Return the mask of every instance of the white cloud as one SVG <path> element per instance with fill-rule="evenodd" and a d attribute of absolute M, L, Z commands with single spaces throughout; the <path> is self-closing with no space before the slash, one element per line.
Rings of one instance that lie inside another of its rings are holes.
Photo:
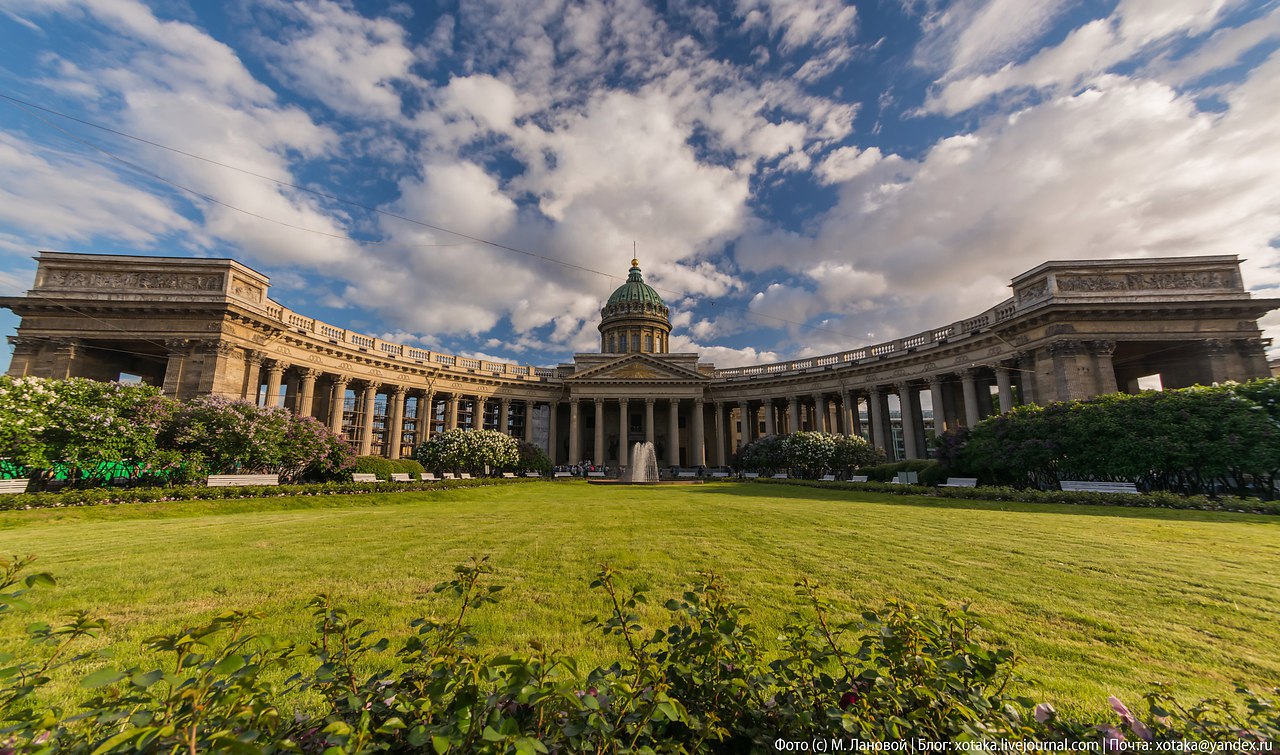
<path fill-rule="evenodd" d="M 1235 0 L 1122 0 L 1109 17 L 1087 23 L 1073 30 L 1060 44 L 1042 50 L 1024 62 L 1016 63 L 1011 60 L 993 71 L 990 60 L 984 61 L 981 72 L 969 73 L 967 68 L 961 68 L 942 78 L 927 98 L 923 109 L 927 112 L 954 114 L 970 109 L 998 95 L 1025 90 L 1065 92 L 1121 63 L 1150 52 L 1175 39 L 1200 35 L 1211 29 Z"/>
<path fill-rule="evenodd" d="M 961 0 L 943 11 L 926 17 L 925 34 L 916 51 L 916 62 L 927 67 L 944 71 L 943 79 L 953 79 L 968 73 L 987 72 L 1026 50 L 1043 35 L 1049 25 L 1079 0 Z"/>
<path fill-rule="evenodd" d="M 1280 38 L 1280 7 L 1270 13 L 1237 26 L 1217 30 L 1202 44 L 1188 54 L 1173 60 L 1162 58 L 1148 67 L 1148 73 L 1158 79 L 1175 84 L 1184 84 L 1195 80 L 1206 74 L 1237 64 L 1243 55 L 1263 44 Z"/>
<path fill-rule="evenodd" d="M 828 185 L 847 181 L 867 172 L 883 159 L 879 148 L 873 147 L 863 150 L 848 145 L 832 151 L 817 167 L 815 172 L 821 183 Z"/>
<path fill-rule="evenodd" d="M 396 82 L 415 82 L 410 70 L 415 60 L 414 52 L 407 46 L 405 29 L 396 21 L 386 18 L 367 18 L 337 3 L 326 0 L 292 3 L 270 0 L 255 9 L 278 15 L 265 23 L 276 35 L 258 34 L 257 43 L 279 72 L 295 89 L 318 99 L 336 111 L 365 118 L 400 119 L 401 99 L 395 88 Z"/>

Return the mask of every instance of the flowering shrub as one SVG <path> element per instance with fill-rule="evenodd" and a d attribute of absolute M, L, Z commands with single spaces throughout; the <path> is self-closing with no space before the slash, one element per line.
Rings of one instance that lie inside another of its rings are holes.
<path fill-rule="evenodd" d="M 1247 480 L 1254 479 L 1256 491 L 1270 496 L 1280 465 L 1280 379 L 1270 378 L 1238 384 L 1130 394 L 1111 394 L 1084 401 L 1062 402 L 1044 406 L 1026 405 L 987 419 L 965 432 L 944 434 L 936 443 L 936 456 L 959 476 L 976 476 L 991 483 L 1055 488 L 1059 479 L 1132 480 L 1142 488 L 1197 493 L 1213 490 L 1231 490 L 1245 495 Z"/>
<path fill-rule="evenodd" d="M 827 473 L 846 473 L 857 468 L 883 462 L 884 454 L 862 438 L 810 431 L 800 431 L 784 436 L 763 436 L 739 450 L 736 461 L 739 468 L 749 471 L 764 472 L 789 469 L 799 476 L 815 478 Z"/>
<path fill-rule="evenodd" d="M 415 456 L 427 469 L 436 471 L 459 470 L 477 474 L 497 470 L 514 470 L 519 462 L 519 443 L 514 437 L 497 431 L 452 429 L 435 435 L 418 447 Z"/>
<path fill-rule="evenodd" d="M 352 468 L 354 457 L 346 443 L 323 424 L 311 417 L 297 416 L 281 407 L 260 407 L 248 402 L 228 399 L 220 396 L 202 396 L 181 404 L 171 419 L 160 431 L 159 443 L 199 461 L 207 474 L 250 472 L 277 473 L 286 481 L 305 476 L 317 479 L 332 479 Z"/>
<path fill-rule="evenodd" d="M 37 650 L 9 663 L 0 682 L 0 743 L 7 752 L 474 752 L 491 753 L 604 752 L 727 753 L 780 750 L 776 742 L 847 741 L 875 742 L 1027 740 L 1111 744 L 1110 750 L 1129 737 L 1150 742 L 1270 743 L 1280 737 L 1280 717 L 1274 702 L 1241 686 L 1234 701 L 1220 698 L 1185 707 L 1164 688 L 1148 695 L 1146 716 L 1110 697 L 1115 718 L 1084 720 L 1061 717 L 1051 705 L 1013 696 L 1008 690 L 1015 666 L 1014 652 L 986 641 L 977 618 L 964 608 L 929 615 L 897 602 L 843 623 L 819 586 L 803 580 L 796 585 L 806 607 L 791 616 L 777 653 L 765 653 L 745 607 L 731 600 L 723 580 L 708 573 L 677 599 L 668 600 L 669 627 L 646 632 L 636 609 L 648 597 L 604 564 L 592 582 L 606 611 L 587 622 L 616 643 L 621 660 L 589 671 L 534 642 L 532 656 L 483 652 L 467 623 L 475 612 L 498 602 L 503 586 L 487 584 L 493 571 L 486 559 L 472 559 L 433 591 L 454 595 L 459 605 L 444 618 L 423 617 L 411 623 L 416 631 L 387 658 L 391 640 L 376 637 L 325 594 L 310 600 L 316 639 L 302 649 L 253 632 L 262 615 L 229 610 L 201 624 L 145 640 L 159 661 L 154 667 L 101 668 L 81 680 L 80 687 L 98 691 L 71 715 L 38 709 L 31 696 L 57 672 L 92 658 L 88 653 L 73 654 L 77 641 L 102 635 L 108 623 L 81 612 L 65 625 L 30 624 L 26 631 Z M 20 576 L 31 560 L 0 560 L 0 619 L 26 600 L 25 591 L 54 584 L 51 575 Z M 316 713 L 285 713 L 281 700 L 308 694 L 323 703 Z"/>

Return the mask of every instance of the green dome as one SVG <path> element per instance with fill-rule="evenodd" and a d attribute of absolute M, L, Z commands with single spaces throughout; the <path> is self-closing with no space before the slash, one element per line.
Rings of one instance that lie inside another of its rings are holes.
<path fill-rule="evenodd" d="M 639 310 L 666 316 L 669 309 L 655 290 L 644 282 L 638 260 L 633 258 L 627 281 L 610 296 L 602 312 L 607 315 L 615 312 Z"/>

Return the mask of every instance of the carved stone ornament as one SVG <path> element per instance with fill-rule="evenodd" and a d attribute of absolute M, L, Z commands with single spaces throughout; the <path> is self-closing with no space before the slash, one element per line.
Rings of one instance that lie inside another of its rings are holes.
<path fill-rule="evenodd" d="M 68 288 L 155 290 L 214 292 L 223 290 L 223 274 L 151 272 L 92 272 L 86 271 L 53 269 L 44 278 L 43 287 Z"/>
<path fill-rule="evenodd" d="M 1171 271 L 1148 273 L 1108 274 L 1080 274 L 1058 275 L 1057 280 L 1057 290 L 1065 292 L 1103 293 L 1117 291 L 1211 289 L 1237 289 L 1234 272 L 1216 270 L 1212 271 Z"/>

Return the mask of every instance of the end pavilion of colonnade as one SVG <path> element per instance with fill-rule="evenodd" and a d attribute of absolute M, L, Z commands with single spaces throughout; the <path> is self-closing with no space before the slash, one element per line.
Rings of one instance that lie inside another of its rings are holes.
<path fill-rule="evenodd" d="M 359 453 L 404 457 L 431 434 L 453 428 L 485 428 L 511 434 L 545 448 L 556 464 L 582 461 L 627 466 L 627 450 L 635 441 L 652 441 L 664 466 L 727 465 L 735 448 L 759 436 L 805 429 L 862 435 L 893 457 L 925 457 L 930 434 L 975 423 L 1002 408 L 1138 390 L 1139 379 L 1157 377 L 1164 388 L 1267 376 L 1270 371 L 1258 319 L 1280 304 L 1247 293 L 1236 256 L 1047 262 L 1011 280 L 1012 296 L 975 316 L 892 341 L 790 362 L 720 369 L 693 354 L 668 353 L 668 306 L 644 280 L 638 262 L 601 310 L 601 349 L 551 368 L 460 357 L 394 343 L 317 321 L 270 299 L 268 277 L 232 260 L 40 252 L 34 286 L 25 295 L 0 298 L 20 318 L 9 375 L 142 380 L 179 399 L 210 394 L 280 406 L 318 418 L 346 436 Z"/>

